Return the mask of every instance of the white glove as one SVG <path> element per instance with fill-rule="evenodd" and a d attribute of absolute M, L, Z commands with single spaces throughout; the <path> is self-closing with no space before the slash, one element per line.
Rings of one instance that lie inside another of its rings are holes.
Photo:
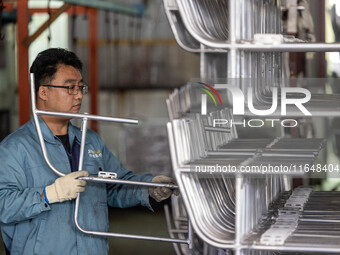
<path fill-rule="evenodd" d="M 52 185 L 46 186 L 45 191 L 46 195 L 45 195 L 49 203 L 63 202 L 63 201 L 75 199 L 77 197 L 77 193 L 83 192 L 85 191 L 86 181 L 77 179 L 77 178 L 82 177 L 86 177 L 90 174 L 86 171 L 77 171 L 66 175 L 57 179 L 56 180 Z"/>
<path fill-rule="evenodd" d="M 160 202 L 170 197 L 172 194 L 179 195 L 179 190 L 175 189 L 176 190 L 169 189 L 171 188 L 162 187 L 158 187 L 154 188 L 150 187 L 149 190 L 149 195 L 158 202 Z M 165 183 L 174 184 L 174 182 L 173 178 L 165 176 L 157 176 L 152 179 L 153 184 L 154 183 Z"/>

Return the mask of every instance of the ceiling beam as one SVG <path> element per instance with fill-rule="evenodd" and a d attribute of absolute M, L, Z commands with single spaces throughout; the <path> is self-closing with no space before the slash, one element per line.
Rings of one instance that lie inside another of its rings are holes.
<path fill-rule="evenodd" d="M 125 14 L 141 16 L 143 15 L 143 9 L 141 8 L 136 7 L 127 5 L 119 4 L 107 1 L 97 0 L 62 0 L 63 2 L 75 5 L 84 6 L 98 9 L 102 9 L 106 10 L 113 11 Z"/>

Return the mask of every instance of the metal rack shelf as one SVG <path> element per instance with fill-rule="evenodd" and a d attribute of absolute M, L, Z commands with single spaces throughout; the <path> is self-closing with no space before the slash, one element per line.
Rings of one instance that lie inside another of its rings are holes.
<path fill-rule="evenodd" d="M 239 138 L 235 127 L 227 124 L 216 126 L 212 125 L 214 118 L 230 120 L 240 116 L 232 116 L 231 110 L 221 107 L 212 111 L 210 106 L 208 115 L 199 114 L 201 105 L 200 90 L 193 89 L 194 81 L 172 92 L 167 101 L 167 105 L 170 121 L 167 125 L 169 142 L 173 168 L 182 196 L 180 201 L 174 201 L 174 206 L 185 212 L 184 216 L 189 218 L 196 234 L 195 239 L 216 248 L 209 251 L 205 250 L 203 254 L 215 254 L 220 249 L 237 255 L 246 254 L 275 254 L 279 252 L 301 252 L 340 253 L 338 231 L 333 231 L 323 220 L 330 219 L 335 224 L 339 224 L 339 219 L 333 215 L 340 210 L 324 203 L 331 210 L 324 210 L 323 215 L 315 214 L 314 221 L 308 222 L 304 221 L 306 211 L 300 210 L 297 217 L 287 223 L 291 227 L 275 230 L 281 219 L 277 214 L 286 204 L 278 205 L 278 201 L 291 201 L 295 197 L 288 192 L 291 188 L 290 177 L 294 175 L 305 176 L 306 170 L 294 171 L 290 166 L 311 166 L 325 144 L 324 139 L 292 139 L 282 136 L 259 139 L 249 139 Z M 308 43 L 295 38 L 287 37 L 281 34 L 281 16 L 280 1 L 274 0 L 257 1 L 253 0 L 225 0 L 209 2 L 205 0 L 164 0 L 164 5 L 168 19 L 176 40 L 181 47 L 187 51 L 200 54 L 200 78 L 202 82 L 220 84 L 233 84 L 246 96 L 249 88 L 253 92 L 252 100 L 256 109 L 269 109 L 273 101 L 273 92 L 288 85 L 287 61 L 282 52 L 319 52 L 340 51 L 340 44 Z M 340 107 L 339 101 L 340 95 L 312 94 L 311 99 L 304 105 L 314 117 L 339 117 Z M 307 117 L 295 107 L 288 107 L 286 117 Z M 264 172 L 264 167 L 269 165 L 287 167 L 290 171 Z M 304 197 L 305 209 L 309 207 L 317 193 L 309 190 L 308 199 Z M 202 254 L 195 250 L 177 249 L 177 254 Z M 283 117 L 279 106 L 275 111 L 266 117 Z M 244 167 L 261 169 L 257 172 L 241 172 Z M 257 116 L 246 109 L 241 118 Z M 281 239 L 271 241 L 271 232 L 280 234 Z M 305 229 L 315 231 L 318 227 L 323 231 L 317 234 L 306 233 Z M 228 166 L 234 167 L 234 171 L 216 171 Z M 218 90 L 222 87 L 215 84 L 214 89 Z M 298 99 L 299 94 L 289 94 Z M 338 202 L 327 197 L 327 201 Z M 266 242 L 265 233 L 270 237 Z M 279 93 L 277 99 L 281 99 Z"/>

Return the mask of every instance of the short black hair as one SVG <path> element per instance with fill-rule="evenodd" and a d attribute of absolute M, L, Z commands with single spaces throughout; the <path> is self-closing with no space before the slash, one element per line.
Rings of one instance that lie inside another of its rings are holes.
<path fill-rule="evenodd" d="M 75 53 L 62 48 L 50 48 L 39 53 L 33 63 L 30 69 L 30 73 L 34 73 L 35 90 L 38 91 L 43 82 L 49 82 L 53 79 L 54 75 L 57 71 L 58 65 L 63 64 L 72 66 L 77 69 L 81 72 L 83 65 L 82 63 Z"/>

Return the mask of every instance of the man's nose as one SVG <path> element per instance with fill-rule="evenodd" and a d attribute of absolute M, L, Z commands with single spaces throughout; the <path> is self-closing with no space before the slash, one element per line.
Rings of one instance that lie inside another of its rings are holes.
<path fill-rule="evenodd" d="M 77 93 L 75 95 L 76 98 L 82 100 L 83 98 L 83 94 L 80 88 L 78 86 L 77 89 Z"/>

